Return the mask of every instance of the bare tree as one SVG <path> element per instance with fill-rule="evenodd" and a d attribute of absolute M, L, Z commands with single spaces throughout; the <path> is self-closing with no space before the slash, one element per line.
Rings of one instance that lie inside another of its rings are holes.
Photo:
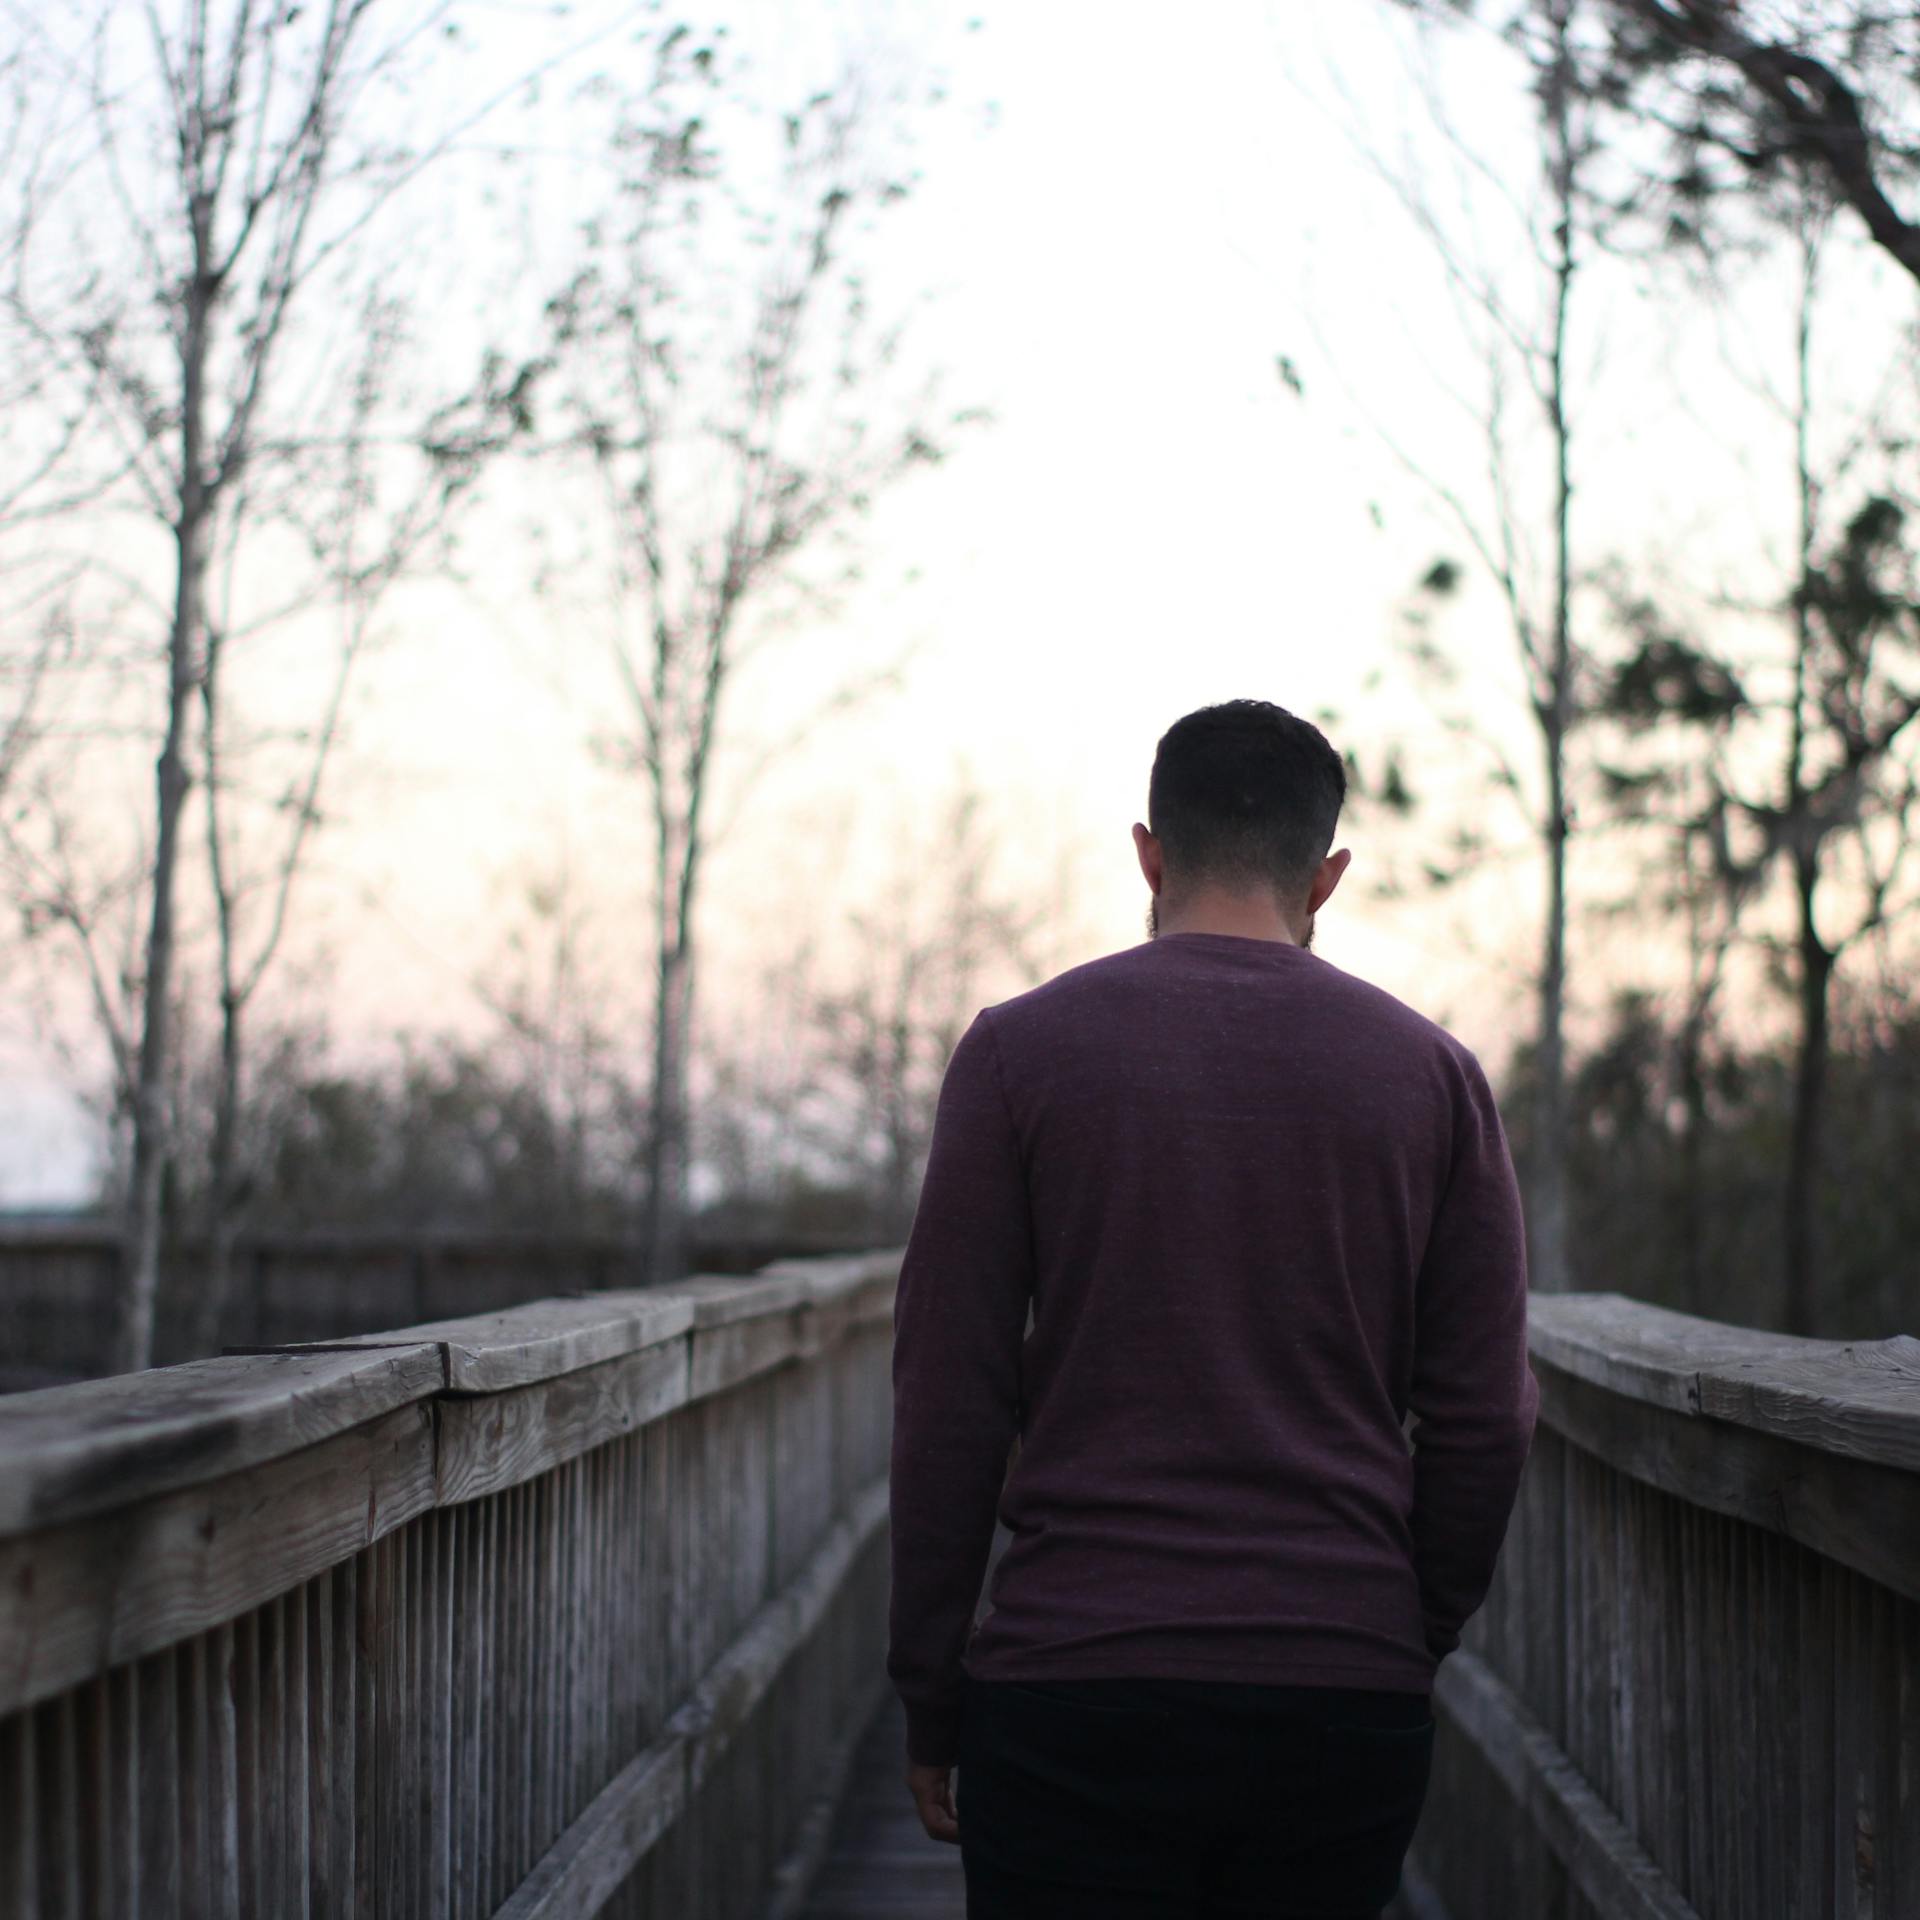
<path fill-rule="evenodd" d="M 570 445 L 590 463 L 612 555 L 613 651 L 631 723 L 605 750 L 640 782 L 650 814 L 655 1008 L 648 1161 L 650 1271 L 667 1278 L 684 1266 L 689 1158 L 689 1070 L 701 878 L 714 836 L 715 766 L 730 697 L 742 666 L 805 607 L 829 546 L 892 480 L 939 457 L 949 418 L 936 426 L 927 394 L 897 397 L 890 385 L 897 339 L 874 325 L 860 263 L 875 217 L 907 194 L 907 177 L 878 154 L 885 106 L 868 78 L 851 70 L 778 117 L 752 110 L 716 44 L 676 31 L 664 40 L 648 86 L 619 102 L 611 146 L 619 168 L 610 201 L 583 224 L 583 261 L 553 303 L 556 354 L 571 416 Z M 891 675 L 837 687 L 792 729 L 792 740 Z M 752 148 L 756 128 L 771 133 L 770 150 Z"/>
<path fill-rule="evenodd" d="M 1428 183 L 1371 158 L 1433 250 L 1484 371 L 1485 389 L 1469 406 L 1479 430 L 1487 483 L 1483 496 L 1466 477 L 1429 466 L 1409 453 L 1390 426 L 1378 428 L 1387 447 L 1444 508 L 1500 597 L 1518 653 L 1541 758 L 1537 808 L 1525 800 L 1533 785 L 1485 729 L 1475 730 L 1499 788 L 1524 805 L 1543 860 L 1546 894 L 1535 988 L 1532 1118 L 1526 1171 L 1532 1284 L 1547 1292 L 1566 1288 L 1568 1113 L 1566 1043 L 1569 842 L 1573 833 L 1569 744 L 1582 717 L 1580 693 L 1588 644 L 1576 631 L 1576 602 L 1582 581 L 1574 530 L 1576 415 L 1571 337 L 1584 265 L 1599 214 L 1591 178 L 1601 147 L 1593 81 L 1590 0 L 1524 0 L 1507 14 L 1504 31 L 1524 62 L 1540 143 L 1540 195 L 1527 203 L 1458 132 L 1434 89 L 1427 90 L 1433 118 L 1465 175 L 1520 217 L 1533 267 L 1532 287 L 1516 289 L 1477 256 L 1473 240 L 1437 208 Z M 1428 613 L 1462 585 L 1461 568 L 1442 559 L 1422 582 L 1422 643 Z M 1530 486 L 1519 453 L 1529 439 L 1544 450 L 1544 484 Z M 1483 841 L 1471 834 L 1460 849 L 1470 862 L 1483 856 Z M 1446 883 L 1460 870 L 1452 864 L 1430 867 L 1431 877 Z"/>
<path fill-rule="evenodd" d="M 247 1019 L 284 946 L 294 894 L 322 820 L 322 795 L 342 734 L 347 695 L 374 635 L 374 623 L 392 587 L 417 565 L 442 566 L 455 514 L 493 459 L 531 424 L 530 397 L 538 367 L 509 368 L 496 354 L 486 356 L 474 392 L 436 408 L 418 429 L 418 459 L 394 482 L 397 453 L 380 432 L 400 347 L 395 303 L 377 298 L 368 301 L 346 413 L 323 438 L 286 450 L 286 484 L 270 506 L 239 492 L 224 528 L 227 580 L 204 623 L 199 747 L 208 873 L 213 909 L 220 1032 L 204 1221 L 208 1256 L 194 1305 L 196 1351 L 213 1346 L 228 1291 L 233 1255 L 252 1181 L 241 1152 Z M 235 648 L 281 616 L 275 607 L 247 622 L 239 617 L 231 563 L 272 525 L 304 556 L 307 585 L 333 625 L 326 689 L 316 715 L 284 745 L 249 833 L 237 835 L 232 817 L 241 794 L 235 759 L 245 770 L 266 743 L 235 753 L 222 666 Z"/>
<path fill-rule="evenodd" d="M 164 644 L 151 832 L 143 849 L 144 902 L 128 1080 L 131 1144 L 118 1367 L 144 1366 L 151 1352 L 166 1173 L 175 1121 L 170 1108 L 185 807 L 197 773 L 209 775 L 209 828 L 227 1030 L 236 1061 L 243 1007 L 278 946 L 339 712 L 321 718 L 310 776 L 289 794 L 278 893 L 261 950 L 242 962 L 235 945 L 233 870 L 218 811 L 233 783 L 219 715 L 230 630 L 216 601 L 215 569 L 274 566 L 301 524 L 316 526 L 331 509 L 300 497 L 316 467 L 352 437 L 353 396 L 380 350 L 338 321 L 367 265 L 373 225 L 393 199 L 503 97 L 493 94 L 429 144 L 408 145 L 401 108 L 422 49 L 454 27 L 452 0 L 374 9 L 373 0 L 324 0 L 320 7 L 265 8 L 250 0 L 181 0 L 148 8 L 136 31 L 126 9 L 104 4 L 76 33 L 43 16 L 25 26 L 33 58 L 92 144 L 60 147 L 26 177 L 0 312 L 35 371 L 41 413 L 57 423 L 87 414 L 90 431 L 50 434 L 80 482 L 43 474 L 34 511 L 81 519 L 89 579 L 115 575 L 114 522 L 128 518 L 164 533 Z M 403 513 L 378 537 L 385 564 L 357 550 L 309 570 L 279 611 L 297 612 L 327 592 L 363 612 L 418 539 Z M 447 506 L 467 477 L 471 421 L 457 427 L 451 452 L 413 445 L 435 470 L 419 498 Z M 77 926 L 78 895 L 61 894 L 67 924 Z M 508 379 L 481 400 L 505 401 Z M 340 483 L 363 490 L 364 468 Z"/>

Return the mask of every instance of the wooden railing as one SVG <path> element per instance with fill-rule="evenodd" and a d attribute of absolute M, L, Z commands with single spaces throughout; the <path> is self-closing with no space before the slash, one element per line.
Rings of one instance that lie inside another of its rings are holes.
<path fill-rule="evenodd" d="M 0 1917 L 381 1916 L 566 1920 L 590 1914 L 733 1920 L 799 1882 L 819 1842 L 845 1755 L 883 1688 L 890 1320 L 897 1255 L 783 1263 L 751 1278 L 573 1298 L 319 1347 L 230 1357 L 0 1400 Z"/>
<path fill-rule="evenodd" d="M 1540 1425 L 1490 1601 L 1438 1673 L 1435 1777 L 1397 1912 L 1417 1920 L 1903 1920 L 1920 1914 L 1920 1340 L 1843 1344 L 1767 1335 L 1674 1314 L 1608 1294 L 1534 1299 L 1529 1340 L 1542 1391 Z"/>

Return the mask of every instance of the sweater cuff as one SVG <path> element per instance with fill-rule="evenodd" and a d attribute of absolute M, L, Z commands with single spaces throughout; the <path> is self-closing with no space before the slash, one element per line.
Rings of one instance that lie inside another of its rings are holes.
<path fill-rule="evenodd" d="M 959 1703 L 945 1708 L 909 1704 L 905 1707 L 907 1726 L 907 1754 L 911 1764 L 926 1766 L 950 1766 L 956 1761 L 963 1708 Z"/>

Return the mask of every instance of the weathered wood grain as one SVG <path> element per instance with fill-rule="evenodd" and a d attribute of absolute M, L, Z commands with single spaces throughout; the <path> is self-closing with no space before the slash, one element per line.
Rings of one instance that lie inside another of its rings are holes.
<path fill-rule="evenodd" d="M 1461 1649 L 1441 1664 L 1435 1682 L 1435 1705 L 1493 1767 L 1511 1795 L 1568 1868 L 1585 1899 L 1604 1920 L 1700 1920 L 1696 1911 L 1679 1893 L 1563 1751 L 1483 1661 Z"/>
<path fill-rule="evenodd" d="M 1529 1305 L 1529 1347 L 1537 1361 L 1627 1398 L 1678 1412 L 1699 1414 L 1878 1464 L 1920 1470 L 1920 1341 L 1904 1335 L 1877 1342 L 1843 1342 L 1806 1339 L 1723 1325 L 1610 1294 L 1537 1297 Z"/>
<path fill-rule="evenodd" d="M 1718 1362 L 1699 1371 L 1699 1409 L 1703 1414 L 1789 1439 L 1805 1446 L 1920 1472 L 1920 1339 L 1898 1336 L 1876 1343 L 1847 1343 L 1835 1351 L 1790 1362 L 1765 1358 Z"/>
<path fill-rule="evenodd" d="M 444 1384 L 439 1353 L 427 1342 L 390 1343 L 373 1350 L 230 1357 L 0 1397 L 0 1536 L 13 1535 L 131 1504 L 273 1460 L 432 1396 Z"/>
<path fill-rule="evenodd" d="M 718 1769 L 733 1742 L 768 1695 L 781 1669 L 818 1629 L 856 1558 L 886 1525 L 887 1489 L 883 1481 L 867 1488 L 846 1517 L 830 1529 L 798 1579 L 756 1612 L 743 1633 L 720 1655 L 649 1747 L 625 1768 L 558 1840 L 499 1910 L 495 1920 L 586 1920 L 597 1912 Z"/>
<path fill-rule="evenodd" d="M 673 1339 L 691 1328 L 696 1301 L 679 1290 L 662 1288 L 599 1293 L 541 1301 L 496 1312 L 437 1321 L 333 1341 L 273 1350 L 294 1353 L 367 1351 L 403 1342 L 433 1345 L 442 1353 L 446 1392 L 488 1393 L 549 1379 Z"/>
<path fill-rule="evenodd" d="M 514 1390 L 445 1400 L 440 1406 L 436 1497 L 444 1504 L 458 1504 L 533 1478 L 664 1416 L 690 1398 L 690 1339 L 685 1333 L 636 1352 Z"/>
<path fill-rule="evenodd" d="M 130 1497 L 0 1538 L 0 1835 L 48 1912 L 490 1914 L 521 1892 L 599 1886 L 618 1912 L 636 1912 L 642 1882 L 676 1890 L 658 1911 L 740 1920 L 754 1913 L 856 1694 L 876 1685 L 883 1604 L 892 1256 L 799 1265 L 759 1281 L 697 1279 L 678 1291 L 567 1301 L 522 1317 L 519 1357 L 502 1315 L 211 1363 L 239 1383 L 243 1419 L 174 1452 L 175 1484 L 129 1479 Z M 415 1395 L 338 1430 L 304 1426 L 331 1379 Z M 678 1794 L 650 1812 L 644 1761 L 671 1746 Z"/>
<path fill-rule="evenodd" d="M 430 1507 L 434 1499 L 432 1426 L 428 1406 L 416 1403 L 272 1463 L 112 1512 L 0 1541 L 0 1715 L 51 1697 L 105 1669 L 211 1630 L 342 1561 Z"/>
<path fill-rule="evenodd" d="M 1790 1538 L 1907 1596 L 1920 1600 L 1920 1478 L 1902 1469 L 1817 1449 L 1781 1437 L 1623 1397 L 1536 1360 L 1542 1422 L 1617 1469 L 1713 1513 L 1730 1515 Z"/>

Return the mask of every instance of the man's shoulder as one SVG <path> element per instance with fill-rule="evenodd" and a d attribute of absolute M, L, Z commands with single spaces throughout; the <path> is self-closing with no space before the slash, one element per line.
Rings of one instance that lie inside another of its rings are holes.
<path fill-rule="evenodd" d="M 1114 951 L 1071 967 L 1019 993 L 992 1005 L 987 1010 L 997 1023 L 1004 1018 L 1015 1019 L 1063 1007 L 1084 996 L 1127 985 L 1141 976 L 1140 957 L 1145 947 L 1137 946 Z"/>

